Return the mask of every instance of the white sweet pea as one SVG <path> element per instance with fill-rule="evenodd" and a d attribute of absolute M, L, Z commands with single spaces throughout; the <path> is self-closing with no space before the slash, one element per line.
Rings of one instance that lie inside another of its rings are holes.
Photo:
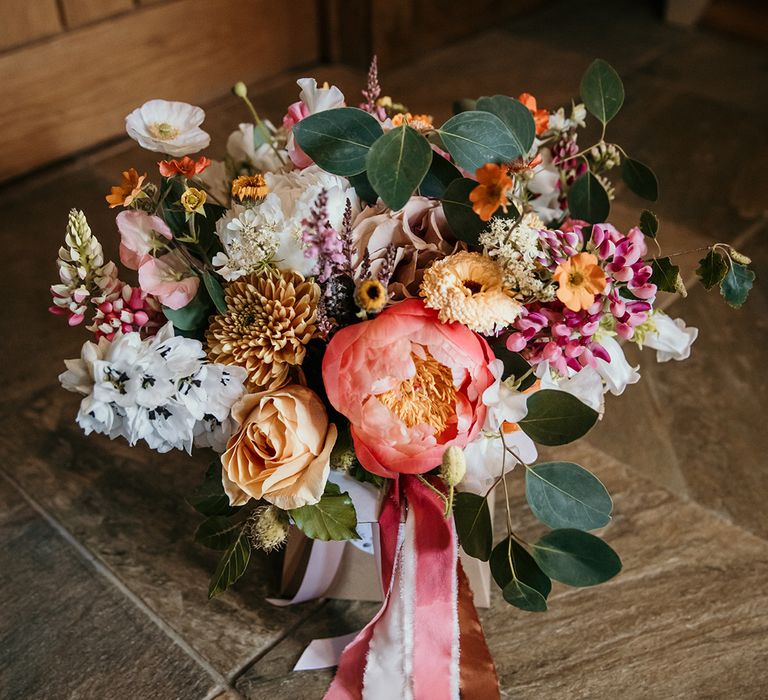
<path fill-rule="evenodd" d="M 640 375 L 637 371 L 639 367 L 632 367 L 627 361 L 620 344 L 611 336 L 602 336 L 599 342 L 610 355 L 610 363 L 597 357 L 596 362 L 596 370 L 605 382 L 609 391 L 617 396 L 623 393 L 626 387 L 639 381 Z"/>
<path fill-rule="evenodd" d="M 544 147 L 541 151 L 542 162 L 534 168 L 532 177 L 527 183 L 527 188 L 534 196 L 529 201 L 531 209 L 541 218 L 544 223 L 548 224 L 561 218 L 564 210 L 559 205 L 560 191 L 559 187 L 560 177 L 557 167 L 553 164 L 551 152 Z"/>
<path fill-rule="evenodd" d="M 593 367 L 585 367 L 568 378 L 562 377 L 551 371 L 548 362 L 538 364 L 537 373 L 541 381 L 541 389 L 553 389 L 570 393 L 582 402 L 596 411 L 602 416 L 604 409 L 604 398 L 605 388 L 600 375 Z"/>
<path fill-rule="evenodd" d="M 145 149 L 167 154 L 174 157 L 179 157 L 195 153 L 210 145 L 210 135 L 200 128 L 206 114 L 201 108 L 185 103 L 155 99 L 147 102 L 129 114 L 125 119 L 127 133 Z"/>
<path fill-rule="evenodd" d="M 284 163 L 287 159 L 287 152 L 283 152 L 285 156 L 282 160 L 270 143 L 264 142 L 264 138 L 252 123 L 241 123 L 236 131 L 232 132 L 228 138 L 226 147 L 227 152 L 238 166 L 245 165 L 248 169 L 260 172 L 279 171 L 284 168 Z M 275 134 L 275 127 L 267 120 L 263 120 L 263 124 L 270 134 Z"/>
<path fill-rule="evenodd" d="M 317 81 L 313 78 L 303 78 L 296 81 L 301 89 L 299 96 L 300 100 L 307 108 L 308 114 L 312 114 L 344 106 L 345 102 L 345 98 L 339 87 L 325 85 L 318 88 Z"/>
<path fill-rule="evenodd" d="M 690 355 L 692 345 L 698 335 L 698 329 L 694 327 L 687 327 L 684 321 L 679 318 L 674 320 L 666 314 L 660 311 L 655 311 L 650 319 L 655 329 L 647 332 L 641 345 L 657 350 L 657 362 L 665 362 L 672 360 L 686 360 Z"/>

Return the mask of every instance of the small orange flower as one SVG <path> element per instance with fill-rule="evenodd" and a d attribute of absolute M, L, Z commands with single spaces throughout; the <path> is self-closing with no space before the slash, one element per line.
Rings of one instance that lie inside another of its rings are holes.
<path fill-rule="evenodd" d="M 538 109 L 536 98 L 532 95 L 528 93 L 522 93 L 517 99 L 524 104 L 534 116 L 535 127 L 537 136 L 548 130 L 549 115 L 548 111 L 544 109 Z"/>
<path fill-rule="evenodd" d="M 111 187 L 111 193 L 105 197 L 111 209 L 121 205 L 125 207 L 130 206 L 133 201 L 144 195 L 142 188 L 144 181 L 147 177 L 146 173 L 140 176 L 133 167 L 122 173 L 122 180 L 120 185 Z"/>
<path fill-rule="evenodd" d="M 607 280 L 604 272 L 599 266 L 595 255 L 588 253 L 578 253 L 557 267 L 554 273 L 554 279 L 558 282 L 557 297 L 567 308 L 573 311 L 587 310 L 594 303 L 596 294 L 602 293 L 606 286 Z"/>
<path fill-rule="evenodd" d="M 404 113 L 398 113 L 392 117 L 392 123 L 395 128 L 405 124 L 420 132 L 425 132 L 434 129 L 432 116 L 427 114 L 419 114 L 413 115 L 409 112 Z"/>
<path fill-rule="evenodd" d="M 500 206 L 506 214 L 508 205 L 507 192 L 513 187 L 513 182 L 505 166 L 492 163 L 488 163 L 476 170 L 476 177 L 479 184 L 470 193 L 469 197 L 473 204 L 473 211 L 484 221 L 489 221 Z"/>
<path fill-rule="evenodd" d="M 185 156 L 180 160 L 160 161 L 158 164 L 161 175 L 165 177 L 172 177 L 176 175 L 181 175 L 187 178 L 190 178 L 202 172 L 211 164 L 211 160 L 202 155 L 197 161 L 192 160 L 189 156 Z"/>

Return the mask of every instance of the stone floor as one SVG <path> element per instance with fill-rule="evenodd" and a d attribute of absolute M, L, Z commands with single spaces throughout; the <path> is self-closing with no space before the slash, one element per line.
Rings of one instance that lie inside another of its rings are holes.
<path fill-rule="evenodd" d="M 98 437 L 84 438 L 72 422 L 78 399 L 57 388 L 62 358 L 75 356 L 84 337 L 46 314 L 47 288 L 55 276 L 53 261 L 69 207 L 83 208 L 103 241 L 115 249 L 113 214 L 103 204 L 103 195 L 123 167 L 151 167 L 154 158 L 124 140 L 4 188 L 0 194 L 0 227 L 3 239 L 6 331 L 0 338 L 4 390 L 0 411 L 0 697 L 12 699 L 101 698 L 320 698 L 331 672 L 291 673 L 291 668 L 309 639 L 354 630 L 371 617 L 375 605 L 332 601 L 275 609 L 262 599 L 276 588 L 276 564 L 260 558 L 245 580 L 223 597 L 207 603 L 205 590 L 215 556 L 190 542 L 197 518 L 182 498 L 200 478 L 184 455 L 159 455 Z M 610 404 L 604 422 L 566 454 L 597 472 L 615 496 L 616 518 L 604 535 L 625 560 L 622 575 L 594 591 L 554 588 L 550 613 L 538 616 L 507 608 L 498 595 L 482 617 L 506 698 L 756 698 L 768 696 L 768 517 L 768 435 L 763 422 L 768 383 L 761 371 L 768 357 L 768 295 L 761 283 L 742 312 L 729 311 L 715 294 L 694 286 L 687 301 L 674 301 L 670 310 L 702 330 L 689 363 L 656 365 L 651 355 L 639 356 L 644 379 Z M 612 61 L 626 81 L 626 107 L 609 129 L 630 153 L 656 167 L 663 196 L 654 209 L 661 216 L 665 251 L 688 250 L 713 239 L 734 242 L 754 259 L 761 282 L 768 277 L 768 179 L 764 113 L 768 92 L 766 48 L 702 31 L 687 31 L 664 26 L 638 3 L 592 1 L 562 4 L 441 51 L 381 77 L 385 90 L 419 111 L 446 117 L 454 97 L 530 91 L 546 106 L 567 103 L 577 90 L 580 74 L 595 54 Z M 209 105 L 207 126 L 222 150 L 226 133 L 245 116 L 234 97 Z M 276 116 L 296 94 L 291 75 L 255 88 L 265 114 Z M 359 71 L 323 66 L 312 72 L 354 94 L 363 78 Z M 622 192 L 613 216 L 620 225 L 632 224 L 641 203 Z M 521 531 L 534 527 L 522 508 L 514 510 Z M 689 273 L 697 264 L 694 255 L 682 259 Z"/>

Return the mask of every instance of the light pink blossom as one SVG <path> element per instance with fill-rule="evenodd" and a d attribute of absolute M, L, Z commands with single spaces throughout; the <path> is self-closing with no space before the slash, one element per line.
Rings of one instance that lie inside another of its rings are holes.
<path fill-rule="evenodd" d="M 172 232 L 165 222 L 161 218 L 136 210 L 124 210 L 118 214 L 116 221 L 121 239 L 119 248 L 120 260 L 127 268 L 136 270 L 151 257 L 153 252 L 163 245 L 161 238 L 168 240 L 172 239 Z"/>
<path fill-rule="evenodd" d="M 174 251 L 157 258 L 150 257 L 139 267 L 138 274 L 140 287 L 145 292 L 158 298 L 161 303 L 171 309 L 180 309 L 190 303 L 197 293 L 200 282 L 180 253 Z"/>

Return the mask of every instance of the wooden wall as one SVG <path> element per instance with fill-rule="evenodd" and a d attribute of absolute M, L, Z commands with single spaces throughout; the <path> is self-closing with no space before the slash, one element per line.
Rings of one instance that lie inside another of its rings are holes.
<path fill-rule="evenodd" d="M 220 96 L 237 80 L 256 81 L 298 66 L 317 62 L 319 56 L 317 5 L 313 0 L 43 0 L 0 0 L 0 84 L 3 94 L 0 103 L 0 180 L 4 180 L 122 133 L 124 115 L 151 96 L 201 103 Z"/>

